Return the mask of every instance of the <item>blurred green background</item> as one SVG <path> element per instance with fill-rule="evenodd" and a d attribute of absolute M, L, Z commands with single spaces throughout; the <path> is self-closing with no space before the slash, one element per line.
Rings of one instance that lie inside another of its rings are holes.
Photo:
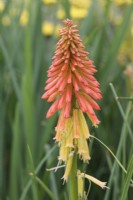
<path fill-rule="evenodd" d="M 27 0 L 0 0 L 0 200 L 46 200 L 53 199 L 68 200 L 68 186 L 60 179 L 63 175 L 63 169 L 59 169 L 56 173 L 45 170 L 56 166 L 58 162 L 58 146 L 53 139 L 55 132 L 55 128 L 58 116 L 58 112 L 51 119 L 46 119 L 45 115 L 50 105 L 46 101 L 42 101 L 41 98 L 47 77 L 47 71 L 51 63 L 51 59 L 54 53 L 57 41 L 59 40 L 59 30 L 63 25 L 62 20 L 66 18 L 73 19 L 74 23 L 78 25 L 80 35 L 86 48 L 90 53 L 90 58 L 93 59 L 98 70 L 96 77 L 100 83 L 103 97 L 100 103 L 101 111 L 97 113 L 100 119 L 101 123 L 98 129 L 94 129 L 88 120 L 91 133 L 97 137 L 111 149 L 126 169 L 129 163 L 128 172 L 128 177 L 121 169 L 107 149 L 95 140 L 91 140 L 90 145 L 92 159 L 88 166 L 79 162 L 79 168 L 102 181 L 107 181 L 111 190 L 103 190 L 92 183 L 88 199 L 97 200 L 125 200 L 131 200 L 133 195 L 133 187 L 130 183 L 130 179 L 133 172 L 132 156 L 133 152 L 133 112 L 132 101 L 126 100 L 115 100 L 115 96 L 109 85 L 112 81 L 118 96 L 130 97 L 133 96 L 133 5 L 132 0 Z M 85 181 L 86 192 L 88 190 L 90 183 Z M 123 190 L 126 195 L 124 198 L 123 194 Z"/>

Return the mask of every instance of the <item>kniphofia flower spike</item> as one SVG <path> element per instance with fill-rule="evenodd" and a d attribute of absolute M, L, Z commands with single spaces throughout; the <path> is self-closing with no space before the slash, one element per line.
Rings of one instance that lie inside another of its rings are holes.
<path fill-rule="evenodd" d="M 95 110 L 99 110 L 100 108 L 96 101 L 101 99 L 102 97 L 98 81 L 95 79 L 94 74 L 97 71 L 93 63 L 93 61 L 88 58 L 88 51 L 87 53 L 78 33 L 77 26 L 73 24 L 72 20 L 66 19 L 64 21 L 65 27 L 60 30 L 60 34 L 61 38 L 57 44 L 56 50 L 54 55 L 52 64 L 48 71 L 48 79 L 46 82 L 45 92 L 42 96 L 42 99 L 48 99 L 48 102 L 54 102 L 51 106 L 47 113 L 46 118 L 51 117 L 57 110 L 61 111 L 57 125 L 55 129 L 56 133 L 55 140 L 59 142 L 60 149 L 59 158 L 59 162 L 64 161 L 66 164 L 66 169 L 63 179 L 67 180 L 70 171 L 72 166 L 73 152 L 76 151 L 81 159 L 85 162 L 89 162 L 87 161 L 90 160 L 90 155 L 88 146 L 87 141 L 90 135 L 89 129 L 88 127 L 83 113 L 87 113 L 93 125 L 96 126 L 100 123 L 94 111 Z"/>

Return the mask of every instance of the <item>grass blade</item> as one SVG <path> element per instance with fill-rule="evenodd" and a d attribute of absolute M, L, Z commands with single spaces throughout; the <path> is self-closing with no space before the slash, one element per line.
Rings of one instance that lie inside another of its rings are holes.
<path fill-rule="evenodd" d="M 38 197 L 38 191 L 36 182 L 36 178 L 34 177 L 36 177 L 35 173 L 33 160 L 30 148 L 31 147 L 27 146 L 28 148 L 28 152 L 30 164 L 30 175 L 32 172 L 33 177 L 32 175 L 32 184 L 33 182 L 32 187 L 33 199 L 36 200 L 40 199 Z"/>
<path fill-rule="evenodd" d="M 20 177 L 19 175 L 22 164 L 21 166 L 21 154 L 20 156 L 21 148 L 21 136 L 20 113 L 20 104 L 17 104 L 16 107 L 15 112 L 15 116 L 13 125 L 12 130 L 13 130 L 13 134 L 12 141 L 13 139 L 11 153 L 11 158 L 10 175 L 10 198 L 13 199 L 18 199 L 18 195 L 19 187 L 18 181 L 20 181 Z"/>
<path fill-rule="evenodd" d="M 43 189 L 49 196 L 51 200 L 57 200 L 54 196 L 54 195 L 51 191 L 50 189 L 49 191 L 49 189 L 45 184 L 42 180 L 41 182 L 41 179 L 36 176 L 35 177 L 36 181 L 38 182 Z M 32 175 L 34 174 L 29 174 Z"/>
<path fill-rule="evenodd" d="M 91 137 L 95 139 L 99 142 L 109 151 L 116 161 L 121 168 L 124 172 L 125 173 L 127 173 L 126 169 L 124 167 L 115 155 L 111 150 L 111 149 L 106 146 L 103 142 L 94 136 L 91 135 Z"/>
<path fill-rule="evenodd" d="M 44 158 L 42 158 L 42 159 L 37 166 L 35 170 L 35 174 L 37 174 L 40 170 L 43 165 L 47 160 L 52 153 L 53 153 L 57 146 L 55 146 L 57 145 L 53 146 L 49 152 L 48 152 Z M 23 190 L 23 191 L 19 199 L 21 200 L 25 200 L 26 195 L 28 191 L 32 184 L 32 182 L 33 181 L 29 180 L 24 189 Z"/>
<path fill-rule="evenodd" d="M 127 175 L 126 175 L 122 189 L 121 200 L 127 200 L 128 194 L 128 190 L 130 185 L 131 179 L 133 172 L 133 153 L 132 155 L 128 165 L 127 171 Z"/>

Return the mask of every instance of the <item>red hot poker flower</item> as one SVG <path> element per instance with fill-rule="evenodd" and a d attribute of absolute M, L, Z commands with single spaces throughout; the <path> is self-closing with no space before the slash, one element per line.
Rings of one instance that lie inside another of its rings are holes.
<path fill-rule="evenodd" d="M 66 19 L 63 23 L 67 26 L 63 28 L 60 31 L 61 38 L 57 44 L 56 50 L 54 55 L 52 64 L 48 71 L 48 79 L 46 82 L 47 84 L 45 88 L 46 92 L 42 95 L 42 99 L 48 99 L 48 103 L 49 102 L 55 101 L 50 108 L 47 113 L 46 117 L 48 118 L 52 116 L 57 110 L 63 110 L 64 118 L 69 118 L 72 113 L 72 109 L 77 108 L 81 109 L 83 112 L 87 113 L 94 126 L 97 126 L 100 122 L 97 117 L 94 111 L 100 109 L 99 105 L 94 101 L 102 98 L 101 92 L 99 88 L 99 84 L 93 75 L 97 71 L 93 63 L 93 61 L 88 58 L 88 51 L 87 53 L 78 33 L 77 26 L 73 24 L 72 20 Z"/>

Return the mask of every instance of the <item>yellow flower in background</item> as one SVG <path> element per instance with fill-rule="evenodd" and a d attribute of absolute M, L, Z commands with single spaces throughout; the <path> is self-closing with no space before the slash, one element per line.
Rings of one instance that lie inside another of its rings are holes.
<path fill-rule="evenodd" d="M 63 8 L 60 8 L 58 9 L 56 14 L 58 19 L 64 19 L 65 17 L 65 10 L 64 12 Z"/>
<path fill-rule="evenodd" d="M 9 26 L 11 23 L 10 17 L 7 15 L 6 15 L 2 17 L 1 21 L 4 26 Z"/>
<path fill-rule="evenodd" d="M 86 17 L 87 13 L 88 13 L 88 9 L 84 8 L 78 8 L 74 6 L 72 6 L 70 10 L 70 14 L 73 19 L 81 19 L 85 17 Z"/>
<path fill-rule="evenodd" d="M 123 41 L 119 50 L 118 59 L 119 64 L 123 65 L 127 65 L 127 63 L 132 63 L 133 61 L 133 30 L 132 21 L 131 23 L 131 27 L 129 31 L 128 31 L 124 41 Z"/>
<path fill-rule="evenodd" d="M 116 25 L 120 25 L 122 22 L 122 16 L 120 15 L 119 15 L 115 16 L 115 18 L 113 19 L 113 23 Z"/>
<path fill-rule="evenodd" d="M 54 4 L 58 2 L 55 0 L 43 0 L 41 1 L 45 4 Z"/>
<path fill-rule="evenodd" d="M 127 86 L 128 96 L 133 96 L 133 62 L 131 62 L 131 63 L 127 65 L 125 70 L 124 73 L 126 78 L 126 82 Z"/>
<path fill-rule="evenodd" d="M 54 26 L 52 22 L 46 21 L 44 23 L 43 21 L 42 28 L 42 34 L 46 36 L 51 36 L 54 32 Z"/>
<path fill-rule="evenodd" d="M 27 11 L 26 9 L 22 11 L 20 18 L 20 25 L 22 26 L 26 26 L 28 24 L 29 18 L 29 14 L 28 9 Z"/>
<path fill-rule="evenodd" d="M 118 14 L 115 14 L 113 11 L 113 9 L 110 13 L 110 22 L 115 25 L 120 25 L 122 22 L 123 17 L 122 19 L 122 15 Z"/>
<path fill-rule="evenodd" d="M 131 30 L 131 34 L 133 37 L 133 26 L 132 24 Z"/>
<path fill-rule="evenodd" d="M 12 17 L 13 15 L 13 17 L 18 15 L 18 9 L 16 7 L 12 7 L 11 9 L 10 7 L 9 13 Z"/>
<path fill-rule="evenodd" d="M 0 0 L 0 13 L 3 12 L 4 8 L 5 8 L 5 4 L 4 1 L 2 1 Z"/>
<path fill-rule="evenodd" d="M 119 6 L 126 4 L 128 4 L 132 2 L 132 0 L 114 0 L 114 3 Z"/>
<path fill-rule="evenodd" d="M 90 6 L 91 2 L 90 0 L 70 0 L 71 5 L 76 6 L 80 8 L 86 8 L 86 9 Z"/>
<path fill-rule="evenodd" d="M 88 10 L 89 6 L 90 8 L 91 1 L 89 0 L 83 0 L 85 1 L 80 0 L 74 1 L 76 0 L 70 0 L 71 6 L 70 10 L 70 14 L 73 19 L 81 19 L 87 16 Z"/>
<path fill-rule="evenodd" d="M 63 27 L 59 24 L 58 23 L 55 27 L 54 32 L 54 34 L 57 38 L 59 35 L 59 30 Z"/>

